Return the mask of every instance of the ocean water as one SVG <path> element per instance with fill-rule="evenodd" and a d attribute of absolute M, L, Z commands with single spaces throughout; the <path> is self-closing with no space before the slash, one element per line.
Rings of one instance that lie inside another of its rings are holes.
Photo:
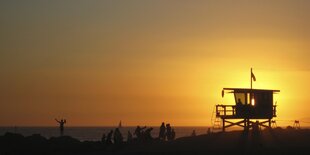
<path fill-rule="evenodd" d="M 82 141 L 99 141 L 104 133 L 107 135 L 110 130 L 114 130 L 116 128 L 114 127 L 65 127 L 64 134 L 65 135 L 73 137 Z M 0 127 L 0 135 L 4 135 L 7 132 L 17 133 L 21 134 L 25 136 L 29 136 L 33 134 L 39 134 L 47 138 L 54 137 L 56 137 L 60 135 L 59 128 L 57 127 Z M 194 129 L 196 133 L 196 135 L 205 134 L 207 133 L 208 127 L 173 127 L 176 133 L 176 138 L 190 136 L 192 133 Z M 127 139 L 127 135 L 128 131 L 129 131 L 133 134 L 136 127 L 121 127 L 120 130 L 125 140 Z M 153 138 L 154 138 L 158 137 L 159 133 L 159 126 L 157 127 L 152 127 L 153 129 L 151 133 Z"/>

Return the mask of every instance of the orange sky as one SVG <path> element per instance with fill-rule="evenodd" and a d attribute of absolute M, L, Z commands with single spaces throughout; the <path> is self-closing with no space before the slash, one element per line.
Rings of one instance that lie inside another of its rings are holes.
<path fill-rule="evenodd" d="M 27 126 L 55 126 L 54 118 L 67 117 L 70 126 L 87 126 L 117 125 L 120 120 L 126 125 L 159 125 L 163 121 L 180 126 L 196 125 L 201 126 L 211 125 L 212 110 L 215 104 L 232 102 L 233 96 L 226 95 L 224 99 L 221 98 L 221 88 L 226 87 L 250 87 L 250 68 L 253 67 L 257 81 L 253 84 L 254 88 L 280 89 L 281 93 L 276 96 L 279 120 L 310 120 L 309 108 L 307 94 L 310 76 L 310 1 L 300 0 L 247 1 L 243 0 L 232 1 L 228 0 L 220 1 L 146 1 L 142 0 L 126 1 L 91 1 L 75 0 L 73 1 L 34 1 L 20 2 L 10 1 L 0 1 L 0 43 L 0 114 L 0 126 Z M 292 125 L 292 122 L 278 122 L 278 125 Z"/>

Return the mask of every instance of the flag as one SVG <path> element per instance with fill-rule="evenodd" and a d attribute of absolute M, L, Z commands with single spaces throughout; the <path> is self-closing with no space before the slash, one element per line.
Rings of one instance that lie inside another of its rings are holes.
<path fill-rule="evenodd" d="M 255 82 L 256 80 L 256 78 L 252 71 L 251 72 L 251 77 Z"/>

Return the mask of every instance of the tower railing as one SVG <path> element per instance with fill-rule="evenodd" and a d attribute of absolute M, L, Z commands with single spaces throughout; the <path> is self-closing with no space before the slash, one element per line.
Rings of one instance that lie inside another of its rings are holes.
<path fill-rule="evenodd" d="M 216 116 L 218 117 L 235 116 L 236 114 L 236 106 L 234 105 L 216 105 Z"/>
<path fill-rule="evenodd" d="M 216 111 L 215 109 L 216 115 L 216 117 L 226 118 L 230 118 L 237 117 L 236 112 L 236 105 L 225 105 L 219 104 L 221 105 L 216 105 Z M 273 105 L 272 110 L 272 117 L 276 117 L 276 105 Z"/>

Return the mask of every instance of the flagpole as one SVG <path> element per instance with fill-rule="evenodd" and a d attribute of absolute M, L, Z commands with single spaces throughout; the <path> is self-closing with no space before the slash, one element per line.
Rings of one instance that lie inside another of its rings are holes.
<path fill-rule="evenodd" d="M 251 81 L 251 90 L 252 88 L 252 67 L 251 69 L 251 73 L 250 77 Z"/>
<path fill-rule="evenodd" d="M 253 81 L 252 76 L 252 67 L 251 70 L 251 74 L 250 72 L 251 76 L 250 74 L 251 84 L 250 82 L 251 86 L 250 97 L 250 103 L 249 103 L 251 106 L 252 98 L 252 79 Z"/>

